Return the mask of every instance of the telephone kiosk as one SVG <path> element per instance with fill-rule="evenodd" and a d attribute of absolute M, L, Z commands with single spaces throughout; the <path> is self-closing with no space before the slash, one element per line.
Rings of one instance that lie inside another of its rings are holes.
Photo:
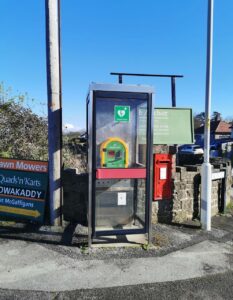
<path fill-rule="evenodd" d="M 89 247 L 94 238 L 105 236 L 147 233 L 149 236 L 150 230 L 151 195 L 152 173 L 152 121 L 152 104 L 153 88 L 149 86 L 116 84 L 91 84 L 87 98 L 88 155 L 89 189 L 88 202 L 88 225 Z"/>

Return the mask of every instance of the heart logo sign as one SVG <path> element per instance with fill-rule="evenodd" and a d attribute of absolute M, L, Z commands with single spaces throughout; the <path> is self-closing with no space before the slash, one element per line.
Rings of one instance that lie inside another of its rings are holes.
<path fill-rule="evenodd" d="M 130 106 L 120 105 L 115 105 L 114 108 L 114 121 L 117 122 L 129 122 L 130 116 Z"/>
<path fill-rule="evenodd" d="M 118 110 L 117 114 L 118 112 L 118 114 L 121 118 L 124 117 L 126 112 L 124 111 L 126 110 Z"/>

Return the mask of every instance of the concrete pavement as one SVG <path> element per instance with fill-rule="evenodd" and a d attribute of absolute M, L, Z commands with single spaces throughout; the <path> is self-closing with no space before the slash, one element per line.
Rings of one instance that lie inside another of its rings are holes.
<path fill-rule="evenodd" d="M 98 259 L 80 261 L 55 252 L 40 245 L 19 241 L 7 241 L 0 245 L 0 288 L 5 289 L 51 291 L 53 292 L 71 290 L 101 288 L 150 283 L 183 280 L 204 276 L 208 274 L 216 274 L 223 273 L 227 271 L 233 271 L 233 265 L 231 261 L 231 255 L 233 252 L 233 243 L 219 243 L 215 241 L 205 241 L 189 247 L 182 250 L 176 251 L 161 257 L 150 257 L 125 259 L 105 260 L 96 260 Z"/>
<path fill-rule="evenodd" d="M 122 286 L 134 286 L 142 284 L 150 284 L 190 279 L 222 274 L 233 271 L 233 217 L 215 217 L 213 224 L 213 229 L 211 233 L 204 233 L 201 229 L 162 225 L 154 226 L 154 247 L 147 251 L 140 248 L 123 248 L 116 249 L 104 248 L 92 249 L 88 255 L 86 249 L 72 245 L 63 245 L 58 241 L 61 237 L 58 232 L 52 234 L 48 232 L 50 239 L 42 238 L 40 230 L 36 233 L 19 230 L 15 232 L 10 229 L 0 228 L 0 289 L 54 292 L 94 289 L 110 288 Z M 75 231 L 72 236 L 75 237 Z M 54 243 L 50 243 L 52 239 Z"/>

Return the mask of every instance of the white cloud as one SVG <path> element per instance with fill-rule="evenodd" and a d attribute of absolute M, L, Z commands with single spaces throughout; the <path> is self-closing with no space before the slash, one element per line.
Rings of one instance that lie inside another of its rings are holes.
<path fill-rule="evenodd" d="M 74 125 L 72 124 L 67 123 L 63 125 L 63 128 L 66 129 L 74 129 Z"/>
<path fill-rule="evenodd" d="M 78 131 L 81 129 L 77 127 L 72 124 L 68 123 L 64 123 L 66 124 L 63 124 L 63 130 L 65 133 Z"/>

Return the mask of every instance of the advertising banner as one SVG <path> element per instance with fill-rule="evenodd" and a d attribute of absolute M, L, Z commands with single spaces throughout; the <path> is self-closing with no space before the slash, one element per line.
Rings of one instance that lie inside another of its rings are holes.
<path fill-rule="evenodd" d="M 10 159 L 0 158 L 0 216 L 9 217 L 15 219 L 31 220 L 42 223 L 44 218 L 44 212 L 48 181 L 48 162 L 40 161 Z"/>

